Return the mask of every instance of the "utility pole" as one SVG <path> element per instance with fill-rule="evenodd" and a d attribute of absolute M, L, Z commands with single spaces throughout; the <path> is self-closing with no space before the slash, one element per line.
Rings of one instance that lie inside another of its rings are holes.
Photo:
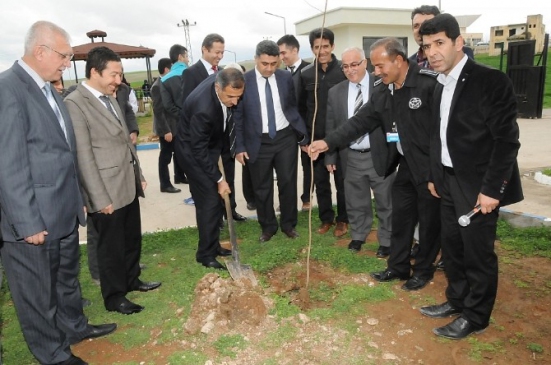
<path fill-rule="evenodd" d="M 191 23 L 186 19 L 182 19 L 180 24 L 179 22 L 177 25 L 179 27 L 183 27 L 185 35 L 186 47 L 188 49 L 188 53 L 190 62 L 190 64 L 193 64 L 192 48 L 191 45 L 189 27 L 191 26 L 195 26 L 197 22 L 193 22 L 193 24 L 189 24 Z"/>

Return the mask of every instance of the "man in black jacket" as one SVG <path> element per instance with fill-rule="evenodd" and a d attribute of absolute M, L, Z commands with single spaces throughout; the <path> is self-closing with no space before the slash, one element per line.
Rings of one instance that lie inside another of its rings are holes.
<path fill-rule="evenodd" d="M 325 138 L 325 129 L 328 93 L 328 89 L 347 79 L 341 69 L 340 63 L 332 52 L 334 48 L 334 34 L 331 30 L 319 28 L 310 32 L 309 39 L 312 51 L 316 57 L 315 61 L 304 68 L 301 73 L 301 87 L 298 107 L 310 135 L 314 135 L 315 140 Z M 332 196 L 330 180 L 330 174 L 326 168 L 323 157 L 313 162 L 315 185 L 321 224 L 317 232 L 323 234 L 327 233 L 335 223 L 335 213 L 332 206 Z M 341 167 L 340 159 L 338 159 L 334 173 L 335 184 L 337 192 L 337 215 L 336 220 L 337 224 L 334 231 L 336 237 L 342 236 L 348 232 L 348 222 L 344 194 L 344 178 Z M 314 123 L 314 113 L 317 117 Z M 317 75 L 317 90 L 316 87 L 316 73 Z M 317 105 L 315 103 L 317 92 Z"/>

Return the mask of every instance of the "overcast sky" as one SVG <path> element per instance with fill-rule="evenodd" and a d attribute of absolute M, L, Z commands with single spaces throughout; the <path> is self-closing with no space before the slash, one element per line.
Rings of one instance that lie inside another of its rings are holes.
<path fill-rule="evenodd" d="M 200 59 L 200 45 L 205 35 L 212 32 L 220 33 L 226 39 L 226 49 L 235 52 L 237 61 L 253 59 L 255 45 L 265 37 L 276 41 L 284 33 L 283 19 L 265 14 L 266 11 L 285 17 L 287 33 L 295 34 L 294 23 L 319 13 L 325 6 L 325 0 L 277 0 L 273 1 L 253 0 L 94 0 L 16 0 L 3 5 L 0 14 L 0 44 L 0 72 L 10 67 L 23 53 L 24 35 L 31 24 L 38 20 L 50 20 L 63 28 L 72 36 L 72 46 L 90 42 L 85 33 L 97 29 L 105 31 L 108 35 L 105 40 L 109 42 L 148 47 L 157 50 L 151 68 L 156 69 L 158 58 L 167 57 L 170 46 L 176 43 L 185 44 L 184 29 L 176 26 L 184 18 L 197 25 L 189 27 L 194 61 Z M 483 32 L 485 40 L 489 40 L 490 26 L 525 22 L 527 15 L 542 14 L 549 30 L 551 26 L 551 5 L 545 1 L 537 0 L 516 1 L 514 6 L 504 0 L 440 0 L 442 10 L 453 15 L 466 15 L 481 14 L 480 18 L 468 28 L 468 32 Z M 395 0 L 387 2 L 363 0 L 328 0 L 328 10 L 343 6 L 386 7 L 409 9 L 424 4 L 439 6 L 439 1 L 424 0 L 417 2 L 409 0 Z M 132 60 L 124 59 L 123 64 L 125 71 L 145 70 L 145 59 Z M 301 53 L 304 57 L 311 57 L 307 37 L 298 37 L 302 46 Z M 221 64 L 233 62 L 235 54 L 227 52 Z M 83 77 L 84 62 L 77 63 L 79 78 Z M 72 69 L 65 72 L 64 79 L 75 78 Z"/>

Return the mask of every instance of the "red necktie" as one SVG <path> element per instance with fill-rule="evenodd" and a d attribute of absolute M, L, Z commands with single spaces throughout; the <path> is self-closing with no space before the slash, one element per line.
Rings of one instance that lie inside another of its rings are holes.
<path fill-rule="evenodd" d="M 216 73 L 218 70 L 217 66 L 213 65 L 212 68 L 212 70 Z"/>

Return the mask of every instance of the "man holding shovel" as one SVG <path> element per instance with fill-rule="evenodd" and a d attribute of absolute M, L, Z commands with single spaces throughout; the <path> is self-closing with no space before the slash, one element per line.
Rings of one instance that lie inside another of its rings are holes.
<path fill-rule="evenodd" d="M 231 141 L 234 134 L 233 130 L 232 109 L 238 102 L 244 90 L 244 79 L 241 71 L 234 68 L 227 68 L 209 77 L 191 92 L 184 104 L 176 140 L 175 151 L 184 163 L 185 173 L 188 178 L 191 192 L 195 202 L 197 224 L 199 232 L 199 239 L 196 261 L 206 267 L 220 269 L 225 267 L 216 260 L 217 256 L 230 256 L 232 251 L 221 248 L 219 240 L 220 231 L 218 223 L 222 213 L 222 206 L 220 202 L 220 195 L 231 192 L 228 184 L 218 167 L 218 159 L 225 154 L 230 154 L 233 150 Z"/>

